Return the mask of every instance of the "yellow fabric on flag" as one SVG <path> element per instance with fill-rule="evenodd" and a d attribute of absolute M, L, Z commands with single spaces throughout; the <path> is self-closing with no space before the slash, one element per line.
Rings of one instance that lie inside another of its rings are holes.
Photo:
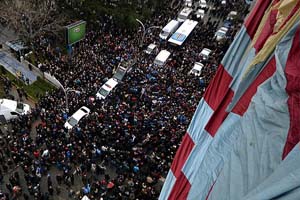
<path fill-rule="evenodd" d="M 277 9 L 278 7 L 278 12 L 276 22 L 274 34 L 269 37 L 265 43 L 262 49 L 259 51 L 250 64 L 247 68 L 244 74 L 244 77 L 248 74 L 251 68 L 257 64 L 266 60 L 269 55 L 273 52 L 275 48 L 278 43 L 282 38 L 295 23 L 299 19 L 300 15 L 300 9 L 298 9 L 290 19 L 286 23 L 282 28 L 282 23 L 283 23 L 298 2 L 298 0 L 285 0 L 283 1 L 278 3 L 271 8 L 271 10 L 268 10 L 268 14 L 272 9 Z M 261 33 L 261 31 L 264 25 L 265 25 L 266 19 L 264 19 L 260 25 L 258 30 L 259 32 L 258 33 Z M 259 36 L 260 35 L 256 34 L 254 38 L 255 38 L 255 42 Z M 269 16 L 265 15 L 264 18 Z M 253 46 L 254 43 L 253 42 L 251 46 Z M 275 30 L 278 29 L 280 30 Z"/>

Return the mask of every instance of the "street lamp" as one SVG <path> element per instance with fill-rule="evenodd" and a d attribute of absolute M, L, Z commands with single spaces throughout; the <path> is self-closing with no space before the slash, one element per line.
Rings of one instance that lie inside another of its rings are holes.
<path fill-rule="evenodd" d="M 142 26 L 143 30 L 142 39 L 140 43 L 140 47 L 144 46 L 143 45 L 143 42 L 146 30 L 144 25 L 140 20 L 136 18 L 136 21 Z"/>
<path fill-rule="evenodd" d="M 68 112 L 69 111 L 68 104 L 68 95 L 67 97 L 68 92 L 76 92 L 74 93 L 79 94 L 82 92 L 74 89 L 66 88 L 68 89 L 64 90 L 66 101 L 66 111 Z"/>
<path fill-rule="evenodd" d="M 144 25 L 140 20 L 136 18 L 136 21 L 142 26 L 143 30 L 142 38 L 140 42 L 140 47 L 144 46 L 143 45 L 145 35 L 148 31 L 149 30 L 155 28 L 162 28 L 159 26 L 153 26 L 149 27 L 146 29 Z"/>
<path fill-rule="evenodd" d="M 57 85 L 61 86 L 60 87 L 63 91 L 65 95 L 66 107 L 66 112 L 70 111 L 69 110 L 68 99 L 68 95 L 67 97 L 68 92 L 72 92 L 81 93 L 80 91 L 69 88 L 65 89 L 63 85 L 53 76 L 52 77 L 52 81 L 54 81 Z"/>

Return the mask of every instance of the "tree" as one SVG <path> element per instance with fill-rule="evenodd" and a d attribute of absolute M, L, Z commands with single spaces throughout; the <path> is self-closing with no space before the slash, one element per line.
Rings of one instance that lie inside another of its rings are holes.
<path fill-rule="evenodd" d="M 57 5 L 55 0 L 0 0 L 0 11 L 2 20 L 5 20 L 8 27 L 14 29 L 18 35 L 22 36 L 29 41 L 42 32 L 51 32 L 56 34 L 61 29 L 66 17 L 62 14 L 57 12 Z"/>

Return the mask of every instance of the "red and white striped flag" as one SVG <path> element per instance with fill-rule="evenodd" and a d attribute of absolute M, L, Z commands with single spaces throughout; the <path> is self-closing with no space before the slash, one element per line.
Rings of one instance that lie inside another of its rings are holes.
<path fill-rule="evenodd" d="M 215 76 L 208 87 L 196 110 L 192 120 L 173 161 L 159 198 L 163 200 L 226 199 L 230 200 L 239 199 L 267 199 L 278 198 L 297 199 L 300 195 L 300 168 L 298 167 L 300 159 L 300 101 L 300 0 L 258 0 L 256 4 L 222 61 Z"/>

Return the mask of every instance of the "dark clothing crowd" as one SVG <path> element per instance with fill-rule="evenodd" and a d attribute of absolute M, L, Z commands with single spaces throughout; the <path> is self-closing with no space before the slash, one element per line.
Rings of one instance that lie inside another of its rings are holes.
<path fill-rule="evenodd" d="M 41 98 L 29 114 L 10 121 L 10 127 L 1 132 L 0 145 L 0 183 L 6 187 L 0 194 L 0 199 L 33 199 L 42 200 L 53 199 L 53 195 L 58 195 L 67 190 L 69 199 L 80 199 L 85 195 L 90 199 L 133 199 L 157 199 L 163 183 L 182 138 L 186 131 L 197 105 L 205 91 L 206 87 L 216 71 L 220 62 L 241 24 L 238 20 L 235 24 L 230 36 L 226 41 L 218 42 L 214 39 L 215 32 L 230 11 L 235 9 L 244 17 L 246 12 L 244 1 L 231 1 L 219 8 L 219 1 L 208 1 L 208 5 L 215 5 L 216 9 L 206 21 L 201 20 L 185 44 L 179 47 L 173 47 L 165 41 L 159 41 L 159 29 L 154 29 L 146 33 L 143 47 L 139 48 L 142 30 L 132 31 L 118 28 L 112 16 L 102 16 L 97 28 L 89 29 L 84 40 L 75 46 L 69 56 L 62 54 L 60 49 L 52 47 L 52 38 L 40 36 L 34 40 L 35 51 L 48 60 L 38 65 L 42 70 L 56 77 L 64 87 L 80 91 L 68 93 L 69 110 L 66 110 L 65 96 L 62 90 L 51 91 Z M 112 77 L 119 63 L 135 63 L 125 77 L 105 100 L 96 99 L 95 95 L 105 81 Z M 166 1 L 163 9 L 155 12 L 150 20 L 145 22 L 145 26 L 165 26 L 171 19 L 175 18 L 179 10 L 168 9 L 170 1 Z M 143 51 L 147 45 L 156 42 L 159 50 L 167 49 L 173 54 L 165 66 L 153 65 L 155 54 L 147 55 Z M 70 130 L 64 128 L 64 123 L 81 105 L 91 109 L 91 113 Z M 200 78 L 187 73 L 192 69 L 194 62 L 203 62 L 204 67 Z M 213 50 L 208 60 L 201 60 L 199 54 L 204 47 Z M 4 182 L 4 175 L 9 179 Z"/>

